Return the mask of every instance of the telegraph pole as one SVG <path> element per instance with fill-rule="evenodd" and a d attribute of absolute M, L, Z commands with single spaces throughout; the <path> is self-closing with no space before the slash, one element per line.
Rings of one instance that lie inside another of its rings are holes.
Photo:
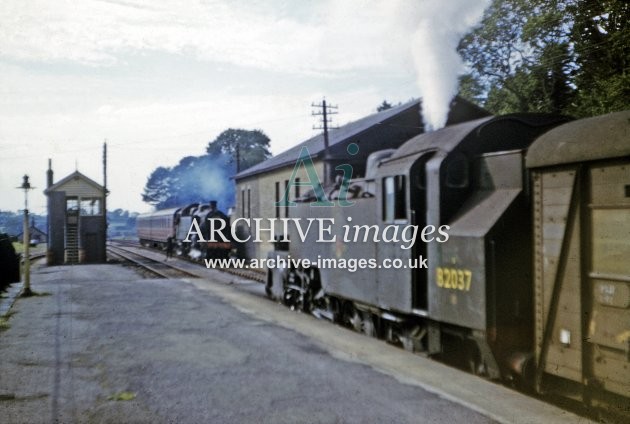
<path fill-rule="evenodd" d="M 324 185 L 329 185 L 332 183 L 329 159 L 329 133 L 328 135 L 329 125 L 332 121 L 329 115 L 337 114 L 338 106 L 327 105 L 325 97 L 320 104 L 313 103 L 311 107 L 319 109 L 312 112 L 312 116 L 323 116 L 320 120 L 321 126 L 313 126 L 313 129 L 323 129 L 324 141 Z"/>

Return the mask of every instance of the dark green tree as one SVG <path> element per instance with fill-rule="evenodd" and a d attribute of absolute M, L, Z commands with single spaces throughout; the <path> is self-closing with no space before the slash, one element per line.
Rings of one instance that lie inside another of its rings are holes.
<path fill-rule="evenodd" d="M 166 201 L 169 198 L 171 189 L 171 169 L 164 167 L 158 167 L 150 175 L 144 189 L 142 196 L 142 200 L 147 203 L 154 205 L 159 205 Z"/>
<path fill-rule="evenodd" d="M 383 102 L 376 108 L 377 112 L 379 112 L 390 109 L 393 107 L 391 103 L 390 103 L 385 100 L 383 100 Z"/>
<path fill-rule="evenodd" d="M 494 0 L 485 13 L 480 25 L 464 37 L 460 43 L 459 52 L 470 67 L 471 73 L 460 80 L 461 94 L 472 101 L 480 101 L 489 110 L 495 113 L 538 111 L 543 112 L 563 112 L 570 103 L 574 92 L 570 79 L 573 69 L 569 46 L 568 32 L 570 27 L 570 18 L 567 14 L 567 0 Z"/>
<path fill-rule="evenodd" d="M 227 155 L 231 157 L 238 173 L 263 161 L 271 156 L 269 149 L 270 140 L 261 130 L 228 129 L 224 131 L 212 141 L 208 145 L 206 151 L 210 157 L 216 157 L 220 155 Z"/>
<path fill-rule="evenodd" d="M 577 116 L 590 116 L 630 108 L 630 2 L 619 0 L 580 0 L 571 7 L 574 22 L 570 36 L 574 44 L 577 68 L 575 82 L 578 92 L 577 98 L 571 112 Z"/>
<path fill-rule="evenodd" d="M 216 200 L 221 208 L 226 209 L 234 204 L 234 182 L 231 178 L 237 173 L 237 150 L 240 161 L 240 171 L 254 165 L 271 156 L 268 149 L 270 139 L 260 130 L 249 131 L 237 129 L 228 129 L 222 133 L 213 141 L 208 144 L 205 155 L 199 156 L 188 156 L 181 159 L 178 164 L 172 167 L 159 167 L 154 170 L 147 180 L 142 197 L 144 201 L 153 205 L 158 209 L 182 206 L 191 203 Z"/>
<path fill-rule="evenodd" d="M 470 67 L 470 73 L 460 80 L 460 95 L 478 102 L 494 113 L 533 111 L 566 113 L 578 116 L 589 116 L 628 108 L 630 84 L 628 69 L 630 53 L 630 32 L 628 28 L 629 2 L 620 0 L 493 0 L 480 25 L 464 37 L 460 43 L 459 52 Z"/>

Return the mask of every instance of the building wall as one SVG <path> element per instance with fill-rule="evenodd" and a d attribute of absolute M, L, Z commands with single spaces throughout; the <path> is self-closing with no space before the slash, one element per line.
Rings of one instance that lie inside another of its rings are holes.
<path fill-rule="evenodd" d="M 335 173 L 334 169 L 337 164 L 351 164 L 353 168 L 353 178 L 365 177 L 367 156 L 376 151 L 399 147 L 408 140 L 423 132 L 419 103 L 382 122 L 375 122 L 365 128 L 330 146 L 329 151 L 331 176 Z M 236 182 L 237 207 L 232 220 L 242 217 L 249 218 L 287 218 L 287 211 L 283 208 L 277 209 L 274 204 L 276 200 L 276 183 L 280 184 L 280 196 L 284 195 L 285 183 L 290 179 L 295 163 L 291 163 L 278 169 L 264 170 L 254 175 L 239 178 Z M 452 102 L 447 124 L 453 124 L 485 116 L 489 114 L 473 104 L 458 99 Z M 273 243 L 255 243 L 249 242 L 239 246 L 239 256 L 247 258 L 265 258 L 273 248 Z M 322 155 L 312 159 L 320 181 L 324 181 Z M 351 155 L 346 151 L 349 143 L 356 143 L 359 147 L 359 152 L 355 155 Z M 305 182 L 309 180 L 302 165 L 299 169 L 298 179 Z M 276 223 L 276 234 L 281 234 L 281 223 Z M 247 204 L 248 190 L 252 205 Z M 269 232 L 262 233 L 267 240 Z M 291 214 L 291 208 L 288 209 L 288 218 Z M 309 187 L 302 187 L 304 191 Z M 294 198 L 293 192 L 290 199 Z M 245 194 L 245 202 L 242 201 Z"/>
<path fill-rule="evenodd" d="M 97 188 L 92 185 L 87 183 L 79 177 L 75 177 L 62 185 L 58 188 L 59 191 L 63 191 L 68 198 L 73 196 L 85 198 L 102 198 L 103 192 L 101 188 Z"/>
<path fill-rule="evenodd" d="M 63 264 L 64 260 L 65 226 L 65 192 L 53 192 L 48 194 L 48 249 L 49 253 L 48 260 L 48 265 L 58 265 Z"/>
<path fill-rule="evenodd" d="M 80 233 L 79 248 L 83 250 L 84 256 L 82 262 L 89 263 L 102 263 L 106 262 L 106 242 L 104 239 L 104 233 L 103 228 L 104 224 L 104 220 L 102 215 L 98 216 L 84 216 L 80 217 L 79 231 Z"/>
<path fill-rule="evenodd" d="M 241 218 L 284 218 L 291 217 L 291 208 L 276 207 L 275 202 L 281 199 L 293 172 L 294 166 L 288 166 L 260 174 L 238 181 L 236 185 L 237 206 L 231 221 Z M 250 241 L 239 246 L 238 250 L 239 256 L 247 258 L 264 258 L 273 248 L 273 244 L 268 242 L 255 243 Z M 319 178 L 323 184 L 323 163 L 319 160 L 313 160 L 314 166 Z M 304 166 L 300 166 L 296 177 L 301 182 L 309 182 Z M 252 234 L 245 225 L 239 225 L 237 234 L 243 239 Z M 276 235 L 282 234 L 282 224 L 276 221 L 274 230 Z M 293 201 L 296 197 L 295 187 L 291 187 L 289 199 Z M 303 194 L 311 188 L 301 186 L 299 194 Z M 270 232 L 262 232 L 262 239 L 269 239 Z M 263 229 L 268 227 L 267 221 L 263 221 Z M 251 202 L 248 206 L 248 191 Z M 278 184 L 278 194 L 276 190 L 276 184 Z"/>

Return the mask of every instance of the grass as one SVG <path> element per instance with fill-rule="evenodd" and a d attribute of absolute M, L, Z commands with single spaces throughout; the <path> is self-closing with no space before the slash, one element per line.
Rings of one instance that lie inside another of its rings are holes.
<path fill-rule="evenodd" d="M 10 316 L 11 318 L 12 313 L 10 310 L 4 317 L 0 317 L 0 332 L 3 331 L 7 330 L 10 328 L 10 324 L 8 323 Z"/>
<path fill-rule="evenodd" d="M 136 398 L 136 394 L 132 392 L 127 391 L 123 391 L 111 395 L 107 398 L 108 400 L 119 401 L 130 401 Z"/>
<path fill-rule="evenodd" d="M 36 254 L 45 253 L 47 249 L 47 244 L 45 243 L 39 243 L 36 247 L 31 246 L 29 250 L 30 254 Z M 13 247 L 14 247 L 17 254 L 22 254 L 24 251 L 24 244 L 21 242 L 13 242 Z"/>

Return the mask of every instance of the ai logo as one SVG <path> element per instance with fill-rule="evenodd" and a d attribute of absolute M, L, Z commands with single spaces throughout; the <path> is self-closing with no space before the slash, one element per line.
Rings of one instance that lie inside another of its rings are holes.
<path fill-rule="evenodd" d="M 335 206 L 334 202 L 329 200 L 322 186 L 309 151 L 307 147 L 302 147 L 283 196 L 278 202 L 275 202 L 275 206 L 287 206 L 292 207 L 298 204 L 289 200 L 289 194 L 293 186 L 306 187 L 311 187 L 317 200 L 309 205 L 319 207 L 330 207 Z M 341 178 L 341 182 L 339 186 L 338 205 L 344 207 L 350 206 L 355 203 L 347 199 L 349 183 L 352 177 L 353 169 L 351 165 L 347 164 L 342 164 L 335 167 L 335 170 L 342 172 Z M 356 155 L 359 150 L 359 146 L 355 143 L 350 143 L 347 148 L 348 155 Z M 296 180 L 299 170 L 302 165 L 308 177 L 308 181 L 304 181 Z"/>

